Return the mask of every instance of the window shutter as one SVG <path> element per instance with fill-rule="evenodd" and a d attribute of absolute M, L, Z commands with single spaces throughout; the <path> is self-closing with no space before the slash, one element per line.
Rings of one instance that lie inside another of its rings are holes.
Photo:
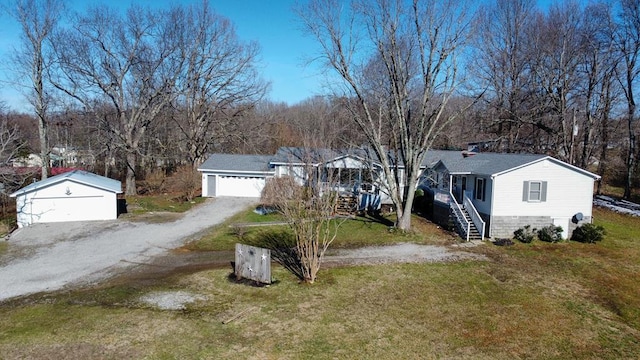
<path fill-rule="evenodd" d="M 547 181 L 543 181 L 541 187 L 541 202 L 545 202 L 546 201 L 547 193 Z"/>
<path fill-rule="evenodd" d="M 483 179 L 482 190 L 482 201 L 485 201 L 486 199 L 486 186 L 487 180 L 485 179 Z"/>
<path fill-rule="evenodd" d="M 529 183 L 528 181 L 524 181 L 523 186 L 523 196 L 522 201 L 526 202 L 528 201 L 529 191 Z"/>

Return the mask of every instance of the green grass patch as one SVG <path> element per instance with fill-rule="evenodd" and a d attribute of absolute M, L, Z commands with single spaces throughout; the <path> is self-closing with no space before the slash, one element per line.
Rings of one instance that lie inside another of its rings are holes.
<path fill-rule="evenodd" d="M 9 246 L 7 241 L 1 240 L 0 241 L 0 254 L 2 254 L 6 252 Z"/>
<path fill-rule="evenodd" d="M 205 201 L 205 199 L 201 197 L 194 198 L 194 201 L 184 201 L 176 198 L 170 195 L 156 195 L 152 196 L 127 196 L 126 199 L 128 212 L 134 214 L 141 214 L 151 212 L 174 212 L 179 213 L 184 212 L 190 209 L 194 206 Z"/>
<path fill-rule="evenodd" d="M 351 219 L 340 219 L 332 220 L 333 224 L 340 223 L 335 241 L 331 244 L 331 248 L 351 248 L 367 246 L 376 246 L 393 244 L 401 242 L 407 242 L 444 245 L 457 241 L 455 237 L 420 217 L 416 216 L 412 219 L 414 230 L 409 232 L 403 233 L 392 227 L 393 219 L 391 216 L 381 220 L 368 217 L 358 217 Z M 290 231 L 281 215 L 276 214 L 262 215 L 256 214 L 250 209 L 231 218 L 224 223 L 212 229 L 200 239 L 185 246 L 190 250 L 203 251 L 210 251 L 233 250 L 236 243 L 259 243 L 261 237 L 269 233 L 278 233 L 284 231 Z"/>

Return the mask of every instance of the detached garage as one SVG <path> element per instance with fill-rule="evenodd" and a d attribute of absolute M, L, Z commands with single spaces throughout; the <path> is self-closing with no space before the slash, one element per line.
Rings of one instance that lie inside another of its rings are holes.
<path fill-rule="evenodd" d="M 84 171 L 76 170 L 51 177 L 29 185 L 10 195 L 16 198 L 18 227 L 23 227 L 35 223 L 78 221 L 109 220 L 117 218 L 117 194 L 122 193 L 120 181 L 115 180 Z"/>
<path fill-rule="evenodd" d="M 198 169 L 202 174 L 202 197 L 260 197 L 267 179 L 274 176 L 274 171 L 268 166 L 272 156 L 256 155 L 212 154 Z"/>

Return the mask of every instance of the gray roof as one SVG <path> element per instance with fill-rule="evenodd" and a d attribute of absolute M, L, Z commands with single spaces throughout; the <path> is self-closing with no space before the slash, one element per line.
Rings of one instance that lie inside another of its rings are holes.
<path fill-rule="evenodd" d="M 249 172 L 269 172 L 273 170 L 268 166 L 273 156 L 267 155 L 251 155 L 229 154 L 218 154 L 211 154 L 208 159 L 197 169 L 201 171 L 226 171 Z"/>
<path fill-rule="evenodd" d="M 536 154 L 494 153 L 485 152 L 475 153 L 470 153 L 465 157 L 461 151 L 453 151 L 433 150 L 428 152 L 423 164 L 429 167 L 434 167 L 440 160 L 450 173 L 468 173 L 486 175 L 494 175 L 526 165 L 546 158 L 556 162 L 561 163 L 576 170 L 592 176 L 598 177 L 582 169 L 577 168 L 546 155 Z"/>
<path fill-rule="evenodd" d="M 343 152 L 336 151 L 328 149 L 315 149 L 300 147 L 280 147 L 272 158 L 270 162 L 280 164 L 313 164 L 330 161 L 344 154 Z"/>
<path fill-rule="evenodd" d="M 92 173 L 81 170 L 74 170 L 69 172 L 50 177 L 46 179 L 31 184 L 9 195 L 12 197 L 33 191 L 58 183 L 69 180 L 78 183 L 94 187 L 116 193 L 122 193 L 121 181 L 112 179 Z"/>
<path fill-rule="evenodd" d="M 315 164 L 330 161 L 342 156 L 357 156 L 365 159 L 373 157 L 373 153 L 360 149 L 339 150 L 321 149 L 307 149 L 300 147 L 280 147 L 274 156 L 263 155 L 212 154 L 198 170 L 252 172 L 272 172 L 270 164 L 285 164 L 308 163 Z M 545 159 L 549 159 L 592 177 L 598 178 L 598 176 L 589 172 L 548 156 L 539 154 L 493 153 L 486 152 L 474 153 L 466 153 L 470 156 L 462 156 L 466 152 L 446 150 L 429 150 L 425 156 L 422 166 L 431 168 L 441 163 L 452 173 L 488 175 L 494 175 Z"/>

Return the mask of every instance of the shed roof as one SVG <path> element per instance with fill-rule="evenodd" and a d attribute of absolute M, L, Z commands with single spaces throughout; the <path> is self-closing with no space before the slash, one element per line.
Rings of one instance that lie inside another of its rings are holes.
<path fill-rule="evenodd" d="M 218 153 L 210 155 L 208 159 L 197 169 L 200 171 L 227 171 L 250 172 L 271 172 L 269 164 L 272 158 L 270 155 L 253 155 L 231 154 L 222 154 Z"/>
<path fill-rule="evenodd" d="M 70 181 L 94 187 L 107 191 L 117 193 L 122 193 L 121 182 L 117 180 L 112 179 L 82 170 L 74 170 L 65 173 L 50 177 L 44 180 L 39 181 L 26 186 L 10 195 L 11 197 L 15 197 L 19 195 L 34 191 L 52 185 L 66 181 Z"/>

